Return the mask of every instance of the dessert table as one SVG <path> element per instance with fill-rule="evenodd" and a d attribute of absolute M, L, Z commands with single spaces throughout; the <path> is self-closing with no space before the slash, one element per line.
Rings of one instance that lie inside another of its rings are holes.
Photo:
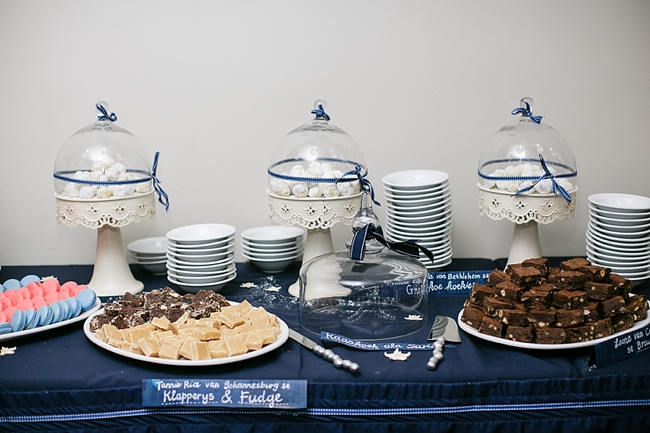
<path fill-rule="evenodd" d="M 590 364 L 591 349 L 535 351 L 504 346 L 480 340 L 461 331 L 462 343 L 445 345 L 444 359 L 433 372 L 425 367 L 431 351 L 414 351 L 405 362 L 392 362 L 380 351 L 361 351 L 337 345 L 332 348 L 343 357 L 360 363 L 361 372 L 356 376 L 337 368 L 290 340 L 273 352 L 237 363 L 203 367 L 182 367 L 151 364 L 119 356 L 96 346 L 84 336 L 82 322 L 0 343 L 16 348 L 15 354 L 0 357 L 0 431 L 100 431 L 104 432 L 231 431 L 293 432 L 306 430 L 347 432 L 412 431 L 543 431 L 564 432 L 587 431 L 648 431 L 650 427 L 650 351 L 598 369 Z M 142 380 L 155 378 L 232 379 L 307 379 L 307 407 L 303 409 L 246 409 L 226 407 L 144 407 L 142 399 Z M 280 274 L 263 274 L 247 263 L 237 263 L 237 277 L 220 292 L 228 299 L 263 306 L 298 331 L 298 301 L 287 293 L 288 286 L 296 280 L 298 265 Z M 398 341 L 423 343 L 436 313 L 456 317 L 470 290 L 431 292 L 429 323 L 419 332 Z M 2 266 L 0 281 L 29 274 L 57 276 L 61 280 L 89 281 L 92 266 Z M 455 259 L 445 270 L 464 271 L 504 268 L 505 259 L 495 261 L 484 259 Z M 144 283 L 145 291 L 170 285 L 164 276 L 154 276 L 133 265 L 133 275 Z M 650 285 L 647 281 L 633 290 L 648 295 Z M 318 335 L 301 330 L 307 336 L 318 341 Z"/>

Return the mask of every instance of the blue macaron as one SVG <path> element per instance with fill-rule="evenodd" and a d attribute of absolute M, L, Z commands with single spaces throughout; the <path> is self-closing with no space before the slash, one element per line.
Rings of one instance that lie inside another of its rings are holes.
<path fill-rule="evenodd" d="M 21 331 L 25 328 L 26 322 L 26 315 L 24 311 L 20 310 L 16 310 L 13 314 L 10 321 L 11 327 L 13 332 Z"/>
<path fill-rule="evenodd" d="M 6 322 L 2 322 L 1 324 L 0 322 L 0 335 L 5 334 L 12 332 L 12 328 L 10 324 Z"/>
<path fill-rule="evenodd" d="M 35 275 L 25 275 L 20 281 L 22 287 L 26 287 L 29 283 L 34 282 L 34 281 L 39 282 L 41 281 L 40 277 L 39 277 Z"/>
<path fill-rule="evenodd" d="M 86 311 L 92 308 L 96 301 L 96 296 L 95 292 L 91 289 L 84 289 L 79 292 L 76 297 L 77 301 L 81 304 L 81 310 L 85 312 Z"/>
<path fill-rule="evenodd" d="M 69 305 L 72 311 L 71 316 L 69 317 L 73 318 L 78 316 L 81 310 L 81 304 L 77 301 L 75 297 L 69 297 L 64 300 L 66 301 Z"/>
<path fill-rule="evenodd" d="M 60 321 L 64 321 L 69 319 L 70 318 L 71 310 L 70 306 L 65 300 L 61 300 L 56 303 L 59 305 L 61 312 L 61 317 Z"/>
<path fill-rule="evenodd" d="M 5 290 L 16 290 L 21 288 L 21 283 L 19 280 L 15 279 L 7 279 L 3 284 Z"/>
<path fill-rule="evenodd" d="M 57 302 L 50 304 L 49 307 L 52 313 L 52 319 L 51 323 L 56 323 L 60 321 L 61 321 L 61 309 Z"/>
<path fill-rule="evenodd" d="M 44 326 L 48 325 L 52 322 L 53 316 L 53 314 L 49 306 L 42 306 L 37 312 L 37 313 L 39 317 L 39 326 Z"/>
<path fill-rule="evenodd" d="M 0 293 L 2 293 L 6 290 L 2 284 L 0 284 Z"/>
<path fill-rule="evenodd" d="M 38 325 L 39 321 L 39 317 L 35 310 L 33 309 L 29 309 L 25 311 L 26 315 L 26 322 L 25 329 L 32 329 L 36 327 Z"/>

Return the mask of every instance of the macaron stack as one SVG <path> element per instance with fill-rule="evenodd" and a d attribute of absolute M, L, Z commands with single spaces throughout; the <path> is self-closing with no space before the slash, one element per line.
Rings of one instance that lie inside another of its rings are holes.
<path fill-rule="evenodd" d="M 48 325 L 71 319 L 92 308 L 96 301 L 96 294 L 85 285 L 79 285 L 73 280 L 60 285 L 57 279 L 49 278 L 42 281 L 38 276 L 28 275 L 20 280 L 12 279 L 6 281 L 0 285 L 0 334 L 6 334 Z"/>

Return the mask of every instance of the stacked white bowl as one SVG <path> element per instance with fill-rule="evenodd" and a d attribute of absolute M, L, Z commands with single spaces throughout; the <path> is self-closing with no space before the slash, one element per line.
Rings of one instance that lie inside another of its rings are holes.
<path fill-rule="evenodd" d="M 132 242 L 127 245 L 127 249 L 129 257 L 129 261 L 139 265 L 148 271 L 155 275 L 165 275 L 167 258 L 166 255 L 168 242 L 166 237 L 151 237 L 137 240 Z"/>
<path fill-rule="evenodd" d="M 178 285 L 186 291 L 195 292 L 201 289 L 217 290 L 236 277 L 236 272 L 234 252 L 235 248 L 235 228 L 225 224 L 197 224 L 176 228 L 167 233 L 168 244 L 167 257 L 167 277 L 169 281 Z"/>
<path fill-rule="evenodd" d="M 600 193 L 588 196 L 589 206 L 589 222 L 586 234 L 586 244 L 587 258 L 594 264 L 611 268 L 613 272 L 633 281 L 637 281 L 650 278 L 650 197 L 618 193 Z"/>
<path fill-rule="evenodd" d="M 452 258 L 451 235 L 452 222 L 451 215 L 451 196 L 447 173 L 433 170 L 410 170 L 391 173 L 382 178 L 386 203 L 387 221 L 384 231 L 389 241 L 419 240 L 419 244 L 429 249 L 435 255 L 433 263 L 421 253 L 420 260 L 428 269 L 439 269 L 451 263 Z"/>
<path fill-rule="evenodd" d="M 269 273 L 276 273 L 284 271 L 287 268 L 296 260 L 301 258 L 303 251 L 303 229 L 294 227 L 274 226 L 266 226 L 252 228 L 242 232 L 241 237 L 242 255 L 254 265 L 264 272 Z"/>

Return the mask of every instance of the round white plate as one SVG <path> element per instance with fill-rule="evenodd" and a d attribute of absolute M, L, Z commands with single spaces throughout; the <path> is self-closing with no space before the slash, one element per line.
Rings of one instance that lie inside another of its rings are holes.
<path fill-rule="evenodd" d="M 426 192 L 418 194 L 412 194 L 406 195 L 393 193 L 389 191 L 385 191 L 385 197 L 390 200 L 398 202 L 403 201 L 409 201 L 425 199 L 443 198 L 450 195 L 449 188 L 446 188 L 439 191 L 431 192 Z"/>
<path fill-rule="evenodd" d="M 446 197 L 421 199 L 408 201 L 404 200 L 394 200 L 386 198 L 387 207 L 393 210 L 409 211 L 412 209 L 414 210 L 437 209 L 449 204 L 451 201 L 451 196 L 444 196 Z"/>
<path fill-rule="evenodd" d="M 623 264 L 625 263 L 636 264 L 640 262 L 646 262 L 650 261 L 650 252 L 644 255 L 636 256 L 627 256 L 609 253 L 604 253 L 590 247 L 587 242 L 586 251 L 592 255 L 604 260 L 607 260 Z"/>
<path fill-rule="evenodd" d="M 622 233 L 625 237 L 625 235 L 631 236 L 629 235 L 633 234 L 650 233 L 650 223 L 643 224 L 637 225 L 624 225 L 605 223 L 598 220 L 592 217 L 590 223 L 601 230 L 610 232 L 616 234 Z"/>
<path fill-rule="evenodd" d="M 614 211 L 609 211 L 600 209 L 591 203 L 589 203 L 589 207 L 590 213 L 595 213 L 596 215 L 608 217 L 612 218 L 625 219 L 633 219 L 646 218 L 650 217 L 650 212 L 638 212 Z"/>
<path fill-rule="evenodd" d="M 406 222 L 395 220 L 391 220 L 387 222 L 387 226 L 391 226 L 398 230 L 410 232 L 420 232 L 424 231 L 426 232 L 433 231 L 448 227 L 451 223 L 451 215 L 447 215 L 447 216 L 436 221 L 432 221 L 420 223 L 416 223 Z"/>
<path fill-rule="evenodd" d="M 168 242 L 167 237 L 151 237 L 141 239 L 131 242 L 127 246 L 127 250 L 133 253 L 135 253 L 146 257 L 151 255 L 156 256 L 165 253 L 167 248 Z"/>
<path fill-rule="evenodd" d="M 167 260 L 166 255 L 163 255 L 159 258 L 158 258 L 151 260 L 146 260 L 135 257 L 132 256 L 130 262 L 135 264 L 148 265 L 164 264 Z"/>
<path fill-rule="evenodd" d="M 201 249 L 208 249 L 221 247 L 225 246 L 230 243 L 233 243 L 235 236 L 233 235 L 216 241 L 206 242 L 200 242 L 190 244 L 184 243 L 179 243 L 169 240 L 168 245 L 172 247 L 180 250 Z"/>
<path fill-rule="evenodd" d="M 588 196 L 588 201 L 593 204 L 599 209 L 603 209 L 607 211 L 619 212 L 623 211 L 634 212 L 645 212 L 650 211 L 650 198 L 648 197 L 630 194 L 618 193 L 600 193 L 598 194 L 593 194 Z"/>
<path fill-rule="evenodd" d="M 284 255 L 292 253 L 296 253 L 302 250 L 302 246 L 295 245 L 291 247 L 273 249 L 252 247 L 246 244 L 242 243 L 241 247 L 244 251 L 255 254 L 264 255 Z"/>
<path fill-rule="evenodd" d="M 609 336 L 583 342 L 573 343 L 547 344 L 518 342 L 503 338 L 486 335 L 481 333 L 476 329 L 461 321 L 461 317 L 464 309 L 460 310 L 457 319 L 458 326 L 464 331 L 474 336 L 484 340 L 508 346 L 526 349 L 545 350 L 558 350 L 579 348 L 590 347 L 600 343 L 641 328 L 650 323 L 650 315 L 645 319 L 635 323 L 632 327 Z"/>
<path fill-rule="evenodd" d="M 95 336 L 90 330 L 90 321 L 94 316 L 103 312 L 103 309 L 98 311 L 86 320 L 84 323 L 83 329 L 86 336 L 91 342 L 104 349 L 125 357 L 150 363 L 167 365 L 182 366 L 206 366 L 226 364 L 237 362 L 257 357 L 272 351 L 284 344 L 288 338 L 289 333 L 287 324 L 279 318 L 280 332 L 275 341 L 257 350 L 240 355 L 222 358 L 216 358 L 208 360 L 200 360 L 196 361 L 181 359 L 173 360 L 142 355 L 114 347 L 104 342 Z M 238 303 L 231 302 L 232 306 Z"/>
<path fill-rule="evenodd" d="M 448 181 L 449 175 L 444 172 L 433 170 L 408 170 L 391 173 L 386 175 L 382 178 L 383 184 L 391 187 L 394 189 L 403 189 L 407 190 L 412 189 L 421 189 L 425 187 L 432 187 Z"/>
<path fill-rule="evenodd" d="M 195 262 L 191 262 L 180 260 L 174 257 L 168 257 L 168 261 L 177 266 L 181 266 L 185 268 L 190 268 L 200 270 L 210 267 L 225 264 L 234 263 L 234 257 L 235 256 L 231 255 L 223 259 L 209 262 L 201 262 L 199 263 Z"/>
<path fill-rule="evenodd" d="M 184 255 L 201 255 L 216 254 L 224 252 L 234 248 L 235 243 L 234 240 L 222 246 L 211 248 L 181 248 L 169 245 L 168 250 L 175 254 Z"/>
<path fill-rule="evenodd" d="M 241 237 L 253 243 L 284 243 L 295 240 L 303 235 L 303 229 L 295 227 L 275 226 L 264 226 L 247 229 L 241 233 Z"/>
<path fill-rule="evenodd" d="M 590 209 L 589 214 L 589 218 L 599 223 L 611 224 L 617 226 L 629 226 L 646 225 L 650 224 L 650 217 L 642 218 L 616 218 L 599 215 L 594 211 Z"/>
<path fill-rule="evenodd" d="M 393 214 L 408 217 L 429 216 L 445 212 L 451 208 L 450 199 L 448 202 L 440 205 L 417 207 L 398 207 L 394 206 L 389 203 L 386 204 L 387 211 L 389 211 Z"/>
<path fill-rule="evenodd" d="M 234 227 L 226 224 L 198 224 L 194 225 L 183 226 L 169 231 L 166 235 L 168 239 L 180 244 L 197 244 L 215 242 L 234 235 L 236 231 Z"/>
<path fill-rule="evenodd" d="M 279 262 L 286 262 L 284 261 L 293 262 L 297 258 L 302 256 L 302 252 L 286 257 L 273 258 L 255 257 L 251 256 L 245 252 L 242 252 L 242 256 L 247 259 L 251 261 L 260 262 L 266 262 L 270 263 Z"/>
<path fill-rule="evenodd" d="M 0 342 L 10 340 L 24 336 L 38 333 L 60 327 L 86 319 L 100 308 L 101 304 L 99 297 L 97 297 L 96 301 L 92 308 L 73 318 L 63 321 L 44 326 L 36 327 L 31 329 L 0 335 Z"/>
<path fill-rule="evenodd" d="M 597 233 L 591 231 L 587 231 L 586 236 L 587 240 L 591 241 L 592 244 L 601 245 L 605 248 L 611 248 L 620 249 L 634 253 L 635 252 L 646 251 L 650 246 L 650 241 L 634 242 L 621 242 L 617 240 L 606 239 L 601 237 Z"/>
<path fill-rule="evenodd" d="M 291 248 L 295 246 L 302 246 L 302 241 L 301 239 L 294 241 L 289 242 L 273 243 L 259 243 L 242 238 L 241 240 L 241 244 L 250 247 L 258 249 L 271 250 L 282 249 L 287 248 Z"/>
<path fill-rule="evenodd" d="M 593 240 L 593 238 L 587 235 L 586 241 L 586 245 L 595 251 L 605 254 L 632 257 L 644 256 L 650 254 L 650 245 L 640 248 L 627 248 L 623 247 L 613 246 L 600 242 Z"/>
<path fill-rule="evenodd" d="M 620 234 L 613 235 L 610 233 L 604 233 L 600 230 L 588 223 L 588 228 L 589 232 L 597 238 L 601 238 L 609 241 L 613 241 L 619 243 L 627 245 L 638 246 L 642 246 L 648 244 L 650 241 L 650 236 L 631 237 L 627 236 L 620 236 Z"/>
<path fill-rule="evenodd" d="M 385 194 L 391 194 L 396 196 L 407 197 L 415 195 L 436 193 L 450 188 L 449 184 L 448 182 L 444 182 L 435 186 L 418 188 L 408 189 L 397 189 L 385 184 L 383 185 Z"/>
<path fill-rule="evenodd" d="M 650 271 L 650 261 L 644 261 L 637 264 L 622 263 L 613 261 L 604 260 L 594 256 L 588 253 L 586 258 L 594 265 L 611 268 L 612 272 L 618 273 L 621 271 L 631 273 L 646 272 Z"/>

